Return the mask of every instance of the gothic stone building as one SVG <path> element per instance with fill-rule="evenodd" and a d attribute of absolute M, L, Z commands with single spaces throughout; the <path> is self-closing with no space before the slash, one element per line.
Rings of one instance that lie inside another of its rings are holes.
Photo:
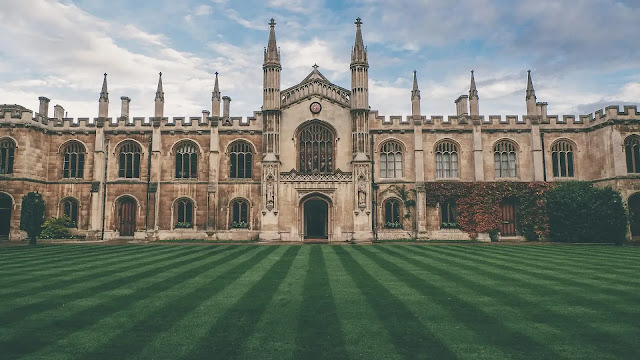
<path fill-rule="evenodd" d="M 479 98 L 472 71 L 469 94 L 456 99 L 456 116 L 424 116 L 420 109 L 420 93 L 415 75 L 410 96 L 412 115 L 383 117 L 369 107 L 367 54 L 358 18 L 351 58 L 351 85 L 349 90 L 332 83 L 315 68 L 297 85 L 281 90 L 281 66 L 273 19 L 264 58 L 263 108 L 246 119 L 230 116 L 230 98 L 220 94 L 217 73 L 210 112 L 205 110 L 200 117 L 163 117 L 164 101 L 161 73 L 155 98 L 155 114 L 152 118 L 129 117 L 129 98 L 123 97 L 120 117 L 109 117 L 106 73 L 100 96 L 98 118 L 65 119 L 63 107 L 55 105 L 53 117 L 49 117 L 49 99 L 41 97 L 37 114 L 19 105 L 0 105 L 0 237 L 14 241 L 25 237 L 19 229 L 21 197 L 30 191 L 39 191 L 46 201 L 46 217 L 67 215 L 77 224 L 73 231 L 90 239 L 134 238 L 139 239 L 184 239 L 292 241 L 323 239 L 330 241 L 356 241 L 385 238 L 464 239 L 468 236 L 455 228 L 455 204 L 427 205 L 426 182 L 451 181 L 558 181 L 568 179 L 589 180 L 618 189 L 631 206 L 640 202 L 630 197 L 640 189 L 640 114 L 634 106 L 610 106 L 591 115 L 571 116 L 548 115 L 545 102 L 537 102 L 530 73 L 526 93 L 526 116 L 479 115 Z M 384 190 L 394 185 L 415 190 L 416 209 L 410 219 L 405 219 L 401 199 L 393 192 Z M 504 203 L 502 236 L 517 235 L 514 204 Z"/>

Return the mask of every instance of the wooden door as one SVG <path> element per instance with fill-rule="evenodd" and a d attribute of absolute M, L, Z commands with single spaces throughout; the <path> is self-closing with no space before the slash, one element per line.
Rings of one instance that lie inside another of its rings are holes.
<path fill-rule="evenodd" d="M 10 226 L 12 207 L 12 201 L 10 197 L 4 194 L 0 194 L 0 241 L 4 241 L 9 240 Z"/>
<path fill-rule="evenodd" d="M 499 229 L 501 236 L 516 236 L 516 214 L 514 202 L 506 200 L 501 203 L 501 219 L 502 221 Z"/>
<path fill-rule="evenodd" d="M 121 200 L 119 210 L 119 231 L 121 236 L 133 236 L 136 229 L 136 202 L 130 198 L 126 198 Z"/>

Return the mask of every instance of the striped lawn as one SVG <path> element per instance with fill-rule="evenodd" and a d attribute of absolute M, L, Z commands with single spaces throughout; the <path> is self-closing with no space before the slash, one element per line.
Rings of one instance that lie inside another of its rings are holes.
<path fill-rule="evenodd" d="M 343 246 L 315 245 L 291 246 L 222 245 L 214 246 L 101 246 L 63 245 L 56 246 L 0 248 L 0 358 L 51 359 L 205 359 L 450 359 L 640 359 L 640 247 L 586 246 L 555 246 L 399 245 Z"/>

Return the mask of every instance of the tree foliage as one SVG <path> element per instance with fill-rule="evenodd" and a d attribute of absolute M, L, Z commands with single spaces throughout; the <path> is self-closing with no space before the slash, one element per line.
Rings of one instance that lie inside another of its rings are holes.
<path fill-rule="evenodd" d="M 44 221 L 45 209 L 45 203 L 40 193 L 36 192 L 29 192 L 27 195 L 23 196 L 22 201 L 21 210 L 20 229 L 26 231 L 31 245 L 36 245 L 36 237 L 40 234 L 42 225 Z"/>
<path fill-rule="evenodd" d="M 40 238 L 51 239 L 61 239 L 70 238 L 71 236 L 69 228 L 75 227 L 75 224 L 68 216 L 64 215 L 58 218 L 52 217 L 46 220 L 42 226 L 42 230 L 40 234 Z"/>
<path fill-rule="evenodd" d="M 576 181 L 563 183 L 555 187 L 546 194 L 547 209 L 549 220 L 550 240 L 558 242 L 612 242 L 620 244 L 625 240 L 628 222 L 627 213 L 619 193 L 611 188 L 595 188 L 591 182 Z"/>

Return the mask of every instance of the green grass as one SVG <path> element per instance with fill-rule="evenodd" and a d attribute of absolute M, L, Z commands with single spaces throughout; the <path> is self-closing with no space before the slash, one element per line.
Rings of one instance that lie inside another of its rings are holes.
<path fill-rule="evenodd" d="M 116 246 L 60 245 L 0 248 L 0 358 L 59 359 L 203 359 L 452 359 L 640 359 L 640 247 L 588 246 L 436 246 L 390 244 L 365 246 L 266 246 L 244 245 L 191 246 Z"/>

